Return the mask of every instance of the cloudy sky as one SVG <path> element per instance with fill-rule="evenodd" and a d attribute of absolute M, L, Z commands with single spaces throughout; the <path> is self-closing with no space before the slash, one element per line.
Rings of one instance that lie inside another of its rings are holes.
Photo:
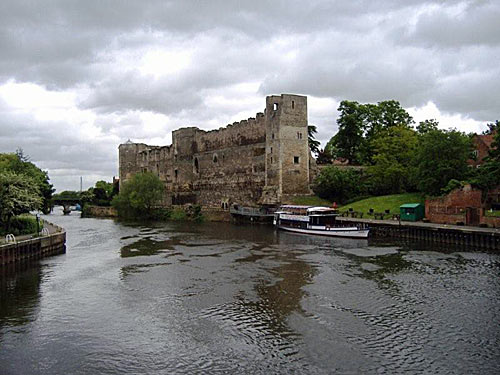
<path fill-rule="evenodd" d="M 40 167 L 47 170 L 57 190 L 78 190 L 81 175 L 86 189 L 100 179 L 111 180 L 117 173 L 117 146 L 127 140 L 162 145 L 171 143 L 171 131 L 184 125 L 210 129 L 253 116 L 265 107 L 265 95 L 287 93 L 307 94 L 309 100 L 309 122 L 318 126 L 318 138 L 324 143 L 337 131 L 336 120 L 338 103 L 344 99 L 371 102 L 393 99 L 400 101 L 418 121 L 435 117 L 443 128 L 454 127 L 467 132 L 481 132 L 486 124 L 500 118 L 500 0 L 486 0 L 421 0 L 240 1 L 52 0 L 0 0 L 0 152 L 13 152 L 20 147 Z"/>

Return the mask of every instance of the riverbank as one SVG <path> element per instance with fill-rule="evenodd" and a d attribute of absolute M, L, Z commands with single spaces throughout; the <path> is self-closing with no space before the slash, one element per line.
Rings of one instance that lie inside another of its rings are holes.
<path fill-rule="evenodd" d="M 29 235 L 14 237 L 13 242 L 4 243 L 0 245 L 0 267 L 12 264 L 23 262 L 29 260 L 39 259 L 44 257 L 58 254 L 62 254 L 66 252 L 66 233 L 63 228 L 51 223 L 44 221 L 44 226 L 47 230 L 46 234 L 36 235 Z"/>
<path fill-rule="evenodd" d="M 407 238 L 423 240 L 430 242 L 471 246 L 484 249 L 493 250 L 500 250 L 500 229 L 442 224 L 427 223 L 421 222 L 412 222 L 392 220 L 381 220 L 342 217 L 336 219 L 342 223 L 347 223 L 366 226 L 370 227 L 370 236 L 375 237 L 384 237 Z"/>

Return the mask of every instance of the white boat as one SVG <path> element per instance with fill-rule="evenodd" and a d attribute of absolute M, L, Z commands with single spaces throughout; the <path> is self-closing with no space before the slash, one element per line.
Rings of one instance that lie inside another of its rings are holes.
<path fill-rule="evenodd" d="M 350 226 L 342 226 L 336 221 L 336 217 L 339 215 L 337 210 L 333 208 L 319 206 L 283 205 L 275 212 L 273 224 L 279 229 L 297 233 L 338 237 L 363 238 L 367 238 L 370 230 L 366 227 Z"/>

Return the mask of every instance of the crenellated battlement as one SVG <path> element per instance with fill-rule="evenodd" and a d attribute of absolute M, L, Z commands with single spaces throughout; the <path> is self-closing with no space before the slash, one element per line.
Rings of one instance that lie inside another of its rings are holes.
<path fill-rule="evenodd" d="M 308 163 L 310 155 L 307 140 L 307 98 L 303 96 L 284 94 L 279 96 L 267 96 L 265 112 L 258 112 L 255 116 L 212 130 L 203 130 L 196 127 L 183 127 L 172 132 L 172 144 L 167 146 L 153 146 L 140 143 L 128 142 L 119 146 L 120 184 L 125 183 L 132 175 L 145 171 L 156 173 L 165 184 L 168 196 L 166 200 L 167 204 L 198 203 L 210 206 L 220 201 L 244 204 L 278 203 L 282 194 L 309 193 L 309 176 Z M 265 203 L 261 200 L 266 189 Z"/>

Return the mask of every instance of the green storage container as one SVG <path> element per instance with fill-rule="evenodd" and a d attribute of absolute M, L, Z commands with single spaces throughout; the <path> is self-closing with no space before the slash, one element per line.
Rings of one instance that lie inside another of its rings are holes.
<path fill-rule="evenodd" d="M 425 208 L 423 204 L 417 203 L 407 203 L 409 204 L 404 204 L 400 206 L 400 217 L 402 221 L 412 221 L 414 222 L 423 219 L 425 216 Z"/>

